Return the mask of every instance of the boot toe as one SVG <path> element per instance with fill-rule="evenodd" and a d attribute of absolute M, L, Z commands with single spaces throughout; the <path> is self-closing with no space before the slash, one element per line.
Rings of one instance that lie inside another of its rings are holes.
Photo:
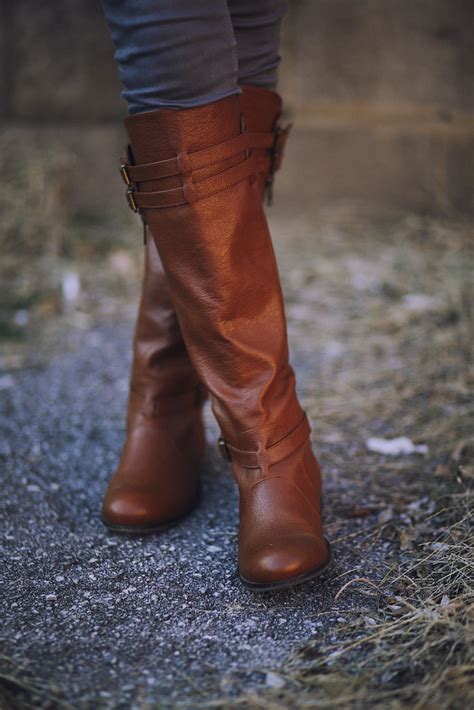
<path fill-rule="evenodd" d="M 294 578 L 298 579 L 324 566 L 328 558 L 328 549 L 325 541 L 310 535 L 301 535 L 283 538 L 280 542 L 276 541 L 262 549 L 246 554 L 246 566 L 240 565 L 241 578 L 245 581 L 255 585 L 269 585 L 281 582 L 289 582 Z"/>
<path fill-rule="evenodd" d="M 195 501 L 186 500 L 166 500 L 155 491 L 143 488 L 122 487 L 116 490 L 109 491 L 104 501 L 102 512 L 102 519 L 108 526 L 143 530 L 165 526 L 189 513 Z"/>
<path fill-rule="evenodd" d="M 104 502 L 102 510 L 102 517 L 105 522 L 114 526 L 122 526 L 143 527 L 157 522 L 156 510 L 150 508 L 150 498 L 146 491 L 128 490 L 122 488 L 115 491 L 110 491 Z"/>

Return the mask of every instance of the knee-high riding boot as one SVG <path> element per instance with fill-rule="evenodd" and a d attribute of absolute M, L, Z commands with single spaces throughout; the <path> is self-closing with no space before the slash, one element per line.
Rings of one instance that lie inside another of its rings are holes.
<path fill-rule="evenodd" d="M 144 277 L 133 345 L 133 358 L 127 416 L 127 434 L 119 465 L 109 484 L 104 500 L 102 516 L 108 526 L 119 531 L 142 533 L 161 529 L 186 514 L 197 500 L 199 485 L 199 470 L 205 444 L 201 411 L 205 393 L 188 355 L 170 295 L 166 276 L 153 239 L 149 238 L 146 245 Z M 252 145 L 258 164 L 258 180 L 263 195 L 265 189 L 271 190 L 274 173 L 280 166 L 288 130 L 280 128 L 281 98 L 275 92 L 245 85 L 241 99 L 246 124 L 252 136 Z"/>
<path fill-rule="evenodd" d="M 294 372 L 289 364 L 284 307 L 275 259 L 262 203 L 255 156 L 250 152 L 252 136 L 246 131 L 239 97 L 230 97 L 206 106 L 181 111 L 161 110 L 130 116 L 124 121 L 130 138 L 130 164 L 123 168 L 130 185 L 127 198 L 148 224 L 164 267 L 187 351 L 200 378 L 212 397 L 212 406 L 222 432 L 218 449 L 230 462 L 240 493 L 239 568 L 242 581 L 251 589 L 262 591 L 302 582 L 319 574 L 329 561 L 329 547 L 323 536 L 320 509 L 321 475 L 309 441 L 310 427 L 296 397 Z"/>

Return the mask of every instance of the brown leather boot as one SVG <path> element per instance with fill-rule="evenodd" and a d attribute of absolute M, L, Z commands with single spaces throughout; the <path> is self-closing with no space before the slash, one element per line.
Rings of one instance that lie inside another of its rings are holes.
<path fill-rule="evenodd" d="M 289 364 L 283 300 L 269 232 L 262 205 L 255 155 L 251 155 L 249 134 L 245 133 L 239 97 L 230 97 L 206 106 L 182 111 L 162 110 L 129 116 L 125 121 L 135 164 L 124 167 L 131 185 L 128 190 L 128 202 L 147 221 L 163 262 L 185 343 L 195 368 L 212 397 L 212 406 L 221 428 L 220 451 L 230 461 L 240 494 L 239 568 L 245 586 L 260 591 L 279 588 L 306 581 L 321 573 L 329 561 L 329 547 L 323 536 L 320 512 L 320 470 L 310 446 L 308 421 L 296 398 L 294 373 Z"/>
<path fill-rule="evenodd" d="M 133 358 L 127 416 L 127 434 L 119 465 L 108 486 L 103 503 L 102 518 L 108 527 L 122 532 L 141 533 L 163 529 L 188 513 L 197 502 L 199 491 L 199 469 L 205 445 L 201 411 L 203 398 L 198 378 L 187 353 L 171 299 L 164 271 L 153 241 L 149 239 L 146 246 L 144 281 L 134 339 Z"/>
<path fill-rule="evenodd" d="M 187 353 L 172 302 L 166 277 L 153 240 L 148 238 L 146 246 L 144 279 L 134 338 L 133 359 L 127 417 L 127 434 L 119 465 L 108 486 L 103 505 L 102 517 L 107 526 L 117 531 L 140 533 L 161 530 L 190 511 L 197 500 L 199 487 L 199 471 L 205 444 L 201 408 L 205 398 L 202 386 Z M 252 146 L 258 159 L 258 177 L 262 195 L 266 188 L 271 193 L 274 172 L 279 169 L 288 132 L 277 125 L 281 110 L 281 98 L 275 92 L 245 85 L 242 96 L 242 105 L 247 126 L 251 132 Z"/>

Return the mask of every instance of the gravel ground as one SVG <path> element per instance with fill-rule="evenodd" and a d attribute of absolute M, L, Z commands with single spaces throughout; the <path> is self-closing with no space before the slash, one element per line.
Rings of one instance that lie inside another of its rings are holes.
<path fill-rule="evenodd" d="M 63 342 L 50 357 L 41 352 L 24 367 L 3 375 L 0 407 L 2 490 L 0 509 L 4 571 L 0 601 L 2 663 L 6 707 L 66 706 L 77 708 L 138 708 L 231 703 L 232 698 L 285 684 L 281 671 L 288 659 L 309 641 L 337 642 L 337 630 L 351 614 L 368 619 L 377 605 L 376 596 L 351 594 L 334 599 L 348 578 L 374 579 L 400 555 L 398 535 L 375 538 L 367 554 L 360 552 L 357 535 L 394 521 L 394 509 L 381 503 L 381 478 L 373 479 L 390 467 L 391 461 L 366 452 L 366 436 L 409 434 L 403 421 L 390 419 L 382 389 L 406 374 L 398 351 L 386 345 L 400 334 L 386 325 L 400 322 L 400 312 L 412 320 L 413 310 L 400 304 L 404 292 L 429 290 L 420 262 L 411 261 L 402 243 L 385 244 L 377 232 L 355 245 L 353 236 L 327 230 L 317 246 L 304 224 L 287 240 L 292 224 L 283 220 L 276 230 L 287 298 L 293 362 L 298 373 L 302 399 L 314 426 L 317 449 L 327 474 L 325 513 L 329 536 L 336 541 L 334 562 L 323 578 L 291 591 L 255 596 L 241 588 L 236 572 L 237 493 L 229 470 L 214 450 L 217 429 L 208 411 L 209 452 L 204 470 L 202 503 L 185 522 L 158 536 L 127 538 L 106 531 L 99 518 L 101 499 L 122 444 L 132 323 L 102 323 L 85 329 L 65 330 Z M 395 472 L 427 477 L 439 461 L 415 455 L 396 462 Z M 369 317 L 378 323 L 377 342 L 360 375 L 360 353 L 366 343 L 365 329 Z M 416 361 L 427 354 L 406 337 L 402 350 Z M 379 380 L 380 399 L 369 404 L 369 376 Z M 446 304 L 431 302 L 424 301 L 429 313 L 444 313 Z M 404 240 L 424 230 L 418 224 L 404 228 Z M 398 259 L 403 252 L 411 266 L 400 270 Z M 368 313 L 375 300 L 383 312 Z M 405 380 L 417 380 L 415 371 Z"/>
<path fill-rule="evenodd" d="M 331 611 L 336 565 L 326 578 L 293 592 L 261 597 L 242 590 L 236 574 L 237 493 L 229 472 L 214 452 L 215 424 L 205 467 L 202 504 L 186 521 L 163 535 L 135 539 L 109 534 L 98 519 L 100 500 L 123 439 L 122 418 L 127 386 L 127 362 L 119 355 L 129 350 L 130 328 L 103 328 L 88 332 L 81 338 L 76 352 L 56 357 L 45 370 L 21 373 L 16 387 L 8 390 L 2 398 L 3 468 L 2 525 L 7 566 L 1 613 L 4 654 L 27 660 L 30 673 L 61 689 L 69 701 L 80 706 L 131 704 L 158 698 L 182 699 L 218 688 L 226 695 L 241 691 L 243 687 L 272 681 L 264 674 L 324 624 L 320 614 Z"/>

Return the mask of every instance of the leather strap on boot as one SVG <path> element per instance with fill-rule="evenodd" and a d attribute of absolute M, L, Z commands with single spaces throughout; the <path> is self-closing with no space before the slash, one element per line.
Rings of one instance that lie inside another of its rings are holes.
<path fill-rule="evenodd" d="M 189 154 L 184 152 L 174 158 L 136 166 L 123 157 L 120 167 L 120 176 L 127 187 L 126 196 L 129 207 L 133 212 L 138 212 L 142 209 L 167 207 L 193 203 L 197 200 L 211 195 L 258 173 L 266 176 L 265 186 L 269 206 L 273 201 L 273 185 L 275 173 L 281 168 L 286 143 L 293 124 L 289 124 L 284 128 L 277 126 L 273 132 L 257 132 L 243 133 L 235 138 L 204 150 Z M 183 187 L 139 195 L 138 188 L 139 183 L 167 178 L 180 175 L 184 181 Z M 200 172 L 212 165 L 232 157 L 245 151 L 247 157 L 244 161 L 223 172 L 200 180 Z M 254 159 L 249 152 L 258 151 Z"/>
<path fill-rule="evenodd" d="M 311 429 L 306 414 L 297 426 L 282 439 L 271 446 L 261 451 L 247 451 L 241 450 L 228 442 L 222 436 L 218 440 L 218 449 L 221 455 L 226 461 L 236 463 L 244 468 L 253 469 L 261 468 L 262 469 L 266 468 L 282 461 L 301 446 L 307 442 Z"/>
<path fill-rule="evenodd" d="M 122 160 L 120 171 L 123 180 L 127 186 L 126 197 L 132 211 L 139 212 L 144 209 L 155 209 L 194 203 L 202 198 L 207 197 L 249 178 L 253 181 L 256 177 L 257 170 L 255 158 L 250 152 L 248 133 L 242 133 L 234 138 L 206 149 L 192 153 L 182 152 L 174 158 L 141 165 L 133 165 Z M 181 187 L 151 192 L 139 192 L 139 185 L 144 182 L 158 180 L 179 175 L 183 182 Z M 203 176 L 209 167 L 235 157 L 243 153 L 243 159 L 228 169 L 208 177 Z"/>

